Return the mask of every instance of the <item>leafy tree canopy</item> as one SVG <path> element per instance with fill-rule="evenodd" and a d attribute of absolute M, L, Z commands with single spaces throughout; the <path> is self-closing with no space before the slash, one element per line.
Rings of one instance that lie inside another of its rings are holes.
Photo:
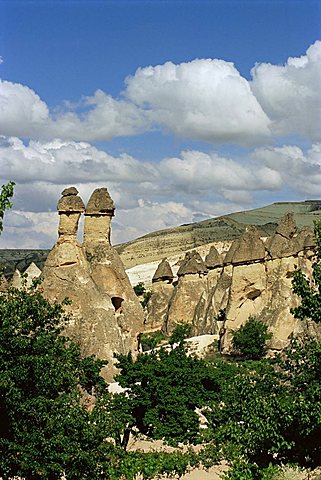
<path fill-rule="evenodd" d="M 271 338 L 271 334 L 268 331 L 268 327 L 263 323 L 250 316 L 246 323 L 233 333 L 233 339 L 232 341 L 234 349 L 246 357 L 250 359 L 257 359 L 261 358 L 265 354 L 266 348 L 266 341 Z"/>
<path fill-rule="evenodd" d="M 12 207 L 12 204 L 10 200 L 13 196 L 15 183 L 11 181 L 7 185 L 3 185 L 1 189 L 0 196 L 0 235 L 3 229 L 3 219 L 6 208 L 7 209 Z"/>

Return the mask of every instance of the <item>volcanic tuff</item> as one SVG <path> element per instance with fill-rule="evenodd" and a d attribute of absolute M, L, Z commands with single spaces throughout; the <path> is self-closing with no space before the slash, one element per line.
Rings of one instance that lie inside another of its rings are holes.
<path fill-rule="evenodd" d="M 59 217 L 58 240 L 48 256 L 43 269 L 43 281 L 40 289 L 48 299 L 60 302 L 66 297 L 71 300 L 71 304 L 65 308 L 71 319 L 65 328 L 65 333 L 79 343 L 84 355 L 94 355 L 109 362 L 102 372 L 107 380 L 111 380 L 115 372 L 113 354 L 118 353 L 138 352 L 138 334 L 143 330 L 143 310 L 131 286 L 118 254 L 110 244 L 111 217 L 114 213 L 114 206 L 106 188 L 96 189 L 89 200 L 86 209 L 75 188 L 63 190 L 58 206 Z M 84 241 L 81 245 L 76 237 L 79 219 L 83 211 L 85 215 L 84 230 Z"/>
<path fill-rule="evenodd" d="M 254 225 L 258 227 L 260 236 L 266 237 L 274 234 L 279 220 L 286 212 L 293 212 L 296 225 L 300 228 L 305 225 L 313 227 L 313 220 L 320 217 L 321 200 L 308 200 L 304 202 L 279 202 L 260 208 L 235 213 L 191 224 L 154 232 L 127 243 L 115 247 L 119 254 L 126 268 L 154 261 L 159 261 L 163 258 L 173 256 L 205 244 L 239 238 L 244 231 L 247 225 Z M 17 267 L 21 272 L 33 261 L 41 269 L 50 250 L 0 250 L 0 266 L 5 266 L 5 275 L 10 278 Z"/>
<path fill-rule="evenodd" d="M 312 265 L 315 260 L 315 245 L 311 228 L 305 227 L 298 231 L 292 214 L 286 214 L 280 221 L 275 234 L 263 242 L 256 227 L 249 226 L 238 240 L 234 240 L 222 261 L 219 254 L 212 246 L 205 259 L 208 270 L 204 269 L 204 264 L 196 251 L 187 252 L 179 270 L 178 280 L 170 284 L 160 280 L 152 284 L 145 322 L 145 329 L 152 331 L 159 328 L 169 335 L 178 323 L 190 323 L 193 335 L 221 334 L 220 342 L 222 350 L 226 353 L 231 350 L 232 333 L 245 323 L 250 315 L 267 324 L 272 335 L 269 345 L 271 349 L 279 350 L 287 345 L 290 337 L 308 330 L 312 335 L 320 335 L 320 328 L 312 322 L 299 322 L 292 316 L 290 309 L 298 305 L 299 300 L 292 290 L 292 274 L 299 267 L 310 279 L 312 274 Z"/>

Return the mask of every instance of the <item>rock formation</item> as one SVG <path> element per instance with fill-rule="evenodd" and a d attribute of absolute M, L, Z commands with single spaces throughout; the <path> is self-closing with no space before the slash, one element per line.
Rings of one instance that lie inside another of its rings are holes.
<path fill-rule="evenodd" d="M 49 254 L 44 266 L 42 290 L 47 298 L 60 302 L 67 296 L 72 302 L 67 309 L 71 319 L 65 329 L 65 333 L 79 343 L 83 355 L 94 355 L 109 362 L 102 373 L 107 380 L 111 380 L 115 371 L 113 353 L 126 353 L 131 350 L 134 354 L 138 347 L 137 337 L 143 328 L 143 310 L 131 286 L 119 256 L 110 243 L 110 226 L 115 207 L 106 188 L 101 188 L 94 191 L 88 202 L 86 209 L 75 187 L 64 190 L 58 203 L 59 223 L 57 242 Z M 77 238 L 78 221 L 82 212 L 85 212 L 84 243 L 80 244 Z"/>
<path fill-rule="evenodd" d="M 5 277 L 5 276 L 1 275 L 3 276 L 0 276 L 0 294 L 1 294 L 7 291 L 8 287 L 8 282 Z"/>
<path fill-rule="evenodd" d="M 152 280 L 151 296 L 149 301 L 147 304 L 147 312 L 145 322 L 145 331 L 149 332 L 162 329 L 167 317 L 167 314 L 170 300 L 174 290 L 172 283 L 174 277 L 169 262 L 164 258 L 160 263 L 157 268 Z"/>
<path fill-rule="evenodd" d="M 267 324 L 273 336 L 269 343 L 270 348 L 278 350 L 287 345 L 290 336 L 299 332 L 306 327 L 292 316 L 290 309 L 298 305 L 299 299 L 292 292 L 292 276 L 295 269 L 299 268 L 311 277 L 312 265 L 315 254 L 315 242 L 312 230 L 306 226 L 298 232 L 292 214 L 286 214 L 280 221 L 275 234 L 264 243 L 255 227 L 249 225 L 240 238 L 233 241 L 223 261 L 216 249 L 212 246 L 204 262 L 200 256 L 194 252 L 188 252 L 178 272 L 178 279 L 171 291 L 165 292 L 154 289 L 148 307 L 148 320 L 151 325 L 157 326 L 167 333 L 171 332 L 177 323 L 185 322 L 190 324 L 194 335 L 207 334 L 217 334 L 224 323 L 224 336 L 222 340 L 223 351 L 228 352 L 231 348 L 232 333 L 245 323 L 250 315 Z M 157 322 L 158 312 L 162 312 Z M 318 330 L 315 326 L 314 331 Z"/>

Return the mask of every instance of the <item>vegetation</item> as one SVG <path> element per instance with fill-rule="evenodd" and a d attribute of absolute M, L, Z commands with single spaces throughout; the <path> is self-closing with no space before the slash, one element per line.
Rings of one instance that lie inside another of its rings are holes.
<path fill-rule="evenodd" d="M 252 318 L 234 334 L 233 345 L 241 357 L 228 359 L 219 356 L 209 361 L 188 356 L 184 339 L 192 334 L 189 325 L 178 325 L 173 332 L 166 347 L 155 348 L 160 341 L 156 334 L 145 337 L 151 348 L 150 352 L 134 359 L 131 354 L 116 356 L 119 369 L 117 380 L 124 389 L 123 393 L 110 395 L 100 371 L 105 362 L 91 357 L 81 357 L 78 346 L 62 335 L 64 323 L 68 321 L 61 305 L 48 303 L 34 287 L 29 291 L 12 289 L 0 297 L 0 475 L 5 480 L 21 477 L 30 480 L 58 480 L 64 475 L 67 480 L 133 480 L 138 473 L 146 480 L 158 474 L 183 474 L 189 465 L 194 466 L 201 462 L 207 467 L 225 457 L 232 467 L 224 476 L 230 480 L 276 480 L 281 465 L 292 464 L 313 468 L 321 463 L 321 343 L 310 337 L 293 340 L 281 355 L 272 359 L 264 358 L 266 340 L 270 337 L 265 325 Z M 313 280 L 311 284 L 300 271 L 296 272 L 293 279 L 293 289 L 301 297 L 301 305 L 292 311 L 297 318 L 320 321 L 321 249 L 321 225 L 316 223 L 317 261 L 313 267 Z M 205 444 L 199 453 L 177 450 L 173 453 L 155 453 L 131 452 L 126 450 L 130 435 L 143 435 L 151 439 L 161 439 L 172 446 Z M 8 193 L 2 197 L 2 217 L 8 201 Z M 206 418 L 207 428 L 201 428 L 199 412 Z M 96 403 L 89 410 L 88 401 L 93 395 Z"/>
<path fill-rule="evenodd" d="M 304 275 L 302 271 L 298 270 L 294 272 L 293 281 L 293 290 L 301 299 L 301 305 L 291 310 L 293 315 L 300 320 L 308 320 L 310 319 L 318 323 L 321 322 L 321 221 L 314 221 L 314 227 L 316 243 L 316 248 L 317 260 L 313 265 L 313 280 L 311 284 L 308 278 Z"/>
<path fill-rule="evenodd" d="M 233 333 L 233 348 L 239 353 L 249 359 L 258 359 L 263 357 L 266 352 L 266 341 L 271 338 L 271 334 L 268 331 L 268 327 L 263 323 L 250 316 L 246 323 Z"/>
<path fill-rule="evenodd" d="M 144 309 L 146 307 L 148 302 L 150 299 L 152 293 L 146 289 L 143 282 L 139 282 L 138 284 L 133 287 L 135 294 L 139 297 L 141 297 L 140 303 Z"/>
<path fill-rule="evenodd" d="M 161 331 L 157 331 L 150 333 L 142 334 L 140 338 L 140 341 L 142 348 L 143 351 L 146 351 L 155 349 L 161 342 L 167 338 Z"/>
<path fill-rule="evenodd" d="M 10 200 L 13 196 L 15 183 L 11 181 L 6 185 L 3 185 L 1 189 L 0 196 L 0 235 L 3 229 L 3 219 L 6 208 L 7 209 L 12 207 L 12 204 Z"/>

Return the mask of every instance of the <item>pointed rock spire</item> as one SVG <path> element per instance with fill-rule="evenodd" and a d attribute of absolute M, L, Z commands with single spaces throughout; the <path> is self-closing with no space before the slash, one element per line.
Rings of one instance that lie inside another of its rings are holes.
<path fill-rule="evenodd" d="M 184 260 L 178 271 L 177 275 L 180 277 L 189 274 L 206 274 L 208 271 L 200 255 L 197 251 L 190 251 L 192 252 L 187 252 Z"/>
<path fill-rule="evenodd" d="M 223 266 L 223 261 L 222 257 L 214 245 L 212 245 L 208 254 L 205 258 L 205 265 L 208 269 L 212 269 Z"/>
<path fill-rule="evenodd" d="M 159 281 L 165 281 L 172 282 L 172 281 L 174 277 L 170 264 L 165 257 L 160 263 L 157 268 L 152 280 L 153 283 Z"/>

